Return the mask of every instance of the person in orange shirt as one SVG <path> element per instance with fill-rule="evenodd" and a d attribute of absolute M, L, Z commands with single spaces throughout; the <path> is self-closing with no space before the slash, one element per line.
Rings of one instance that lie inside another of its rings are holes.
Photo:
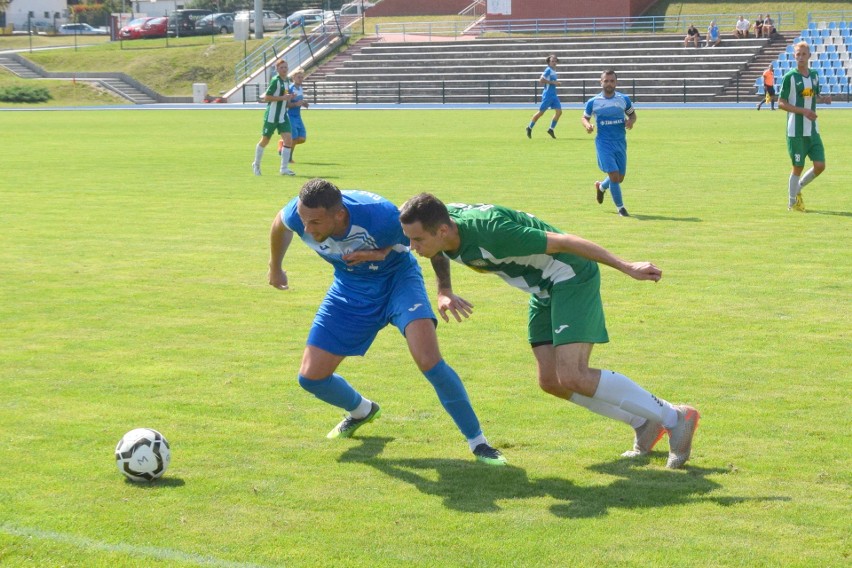
<path fill-rule="evenodd" d="M 764 103 L 770 103 L 771 106 L 771 110 L 775 110 L 775 103 L 776 99 L 775 86 L 774 88 L 775 81 L 772 63 L 769 63 L 762 75 L 764 84 L 764 98 L 758 103 L 756 108 L 759 111 Z"/>

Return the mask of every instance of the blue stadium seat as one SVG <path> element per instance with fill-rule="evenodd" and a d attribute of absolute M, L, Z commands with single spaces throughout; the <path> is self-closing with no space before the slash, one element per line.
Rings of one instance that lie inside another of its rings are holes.
<path fill-rule="evenodd" d="M 819 36 L 822 38 L 830 37 L 831 33 L 829 29 L 821 29 L 823 30 L 819 30 Z"/>
<path fill-rule="evenodd" d="M 831 30 L 835 29 L 837 27 L 837 23 L 833 21 L 828 23 L 828 29 Z"/>
<path fill-rule="evenodd" d="M 828 61 L 828 54 L 823 52 L 824 53 L 821 53 L 817 54 L 817 61 L 821 61 L 820 62 L 824 61 Z"/>
<path fill-rule="evenodd" d="M 765 93 L 764 87 L 762 83 L 762 81 L 760 85 L 756 87 L 756 94 L 759 95 L 764 95 Z"/>
<path fill-rule="evenodd" d="M 816 22 L 809 22 L 808 27 L 809 30 L 815 30 L 817 29 L 817 25 Z"/>
<path fill-rule="evenodd" d="M 843 29 L 847 29 L 847 22 L 845 21 L 842 21 L 838 22 L 838 28 L 842 30 Z"/>
<path fill-rule="evenodd" d="M 833 44 L 826 44 L 825 47 L 825 51 L 829 53 L 837 52 L 836 51 L 836 46 Z"/>
<path fill-rule="evenodd" d="M 785 49 L 785 52 L 779 55 L 784 55 L 786 54 L 793 55 L 794 51 L 794 49 L 793 45 L 787 45 Z"/>
<path fill-rule="evenodd" d="M 839 54 L 836 52 L 830 52 L 825 54 L 828 56 L 829 61 L 839 61 Z"/>

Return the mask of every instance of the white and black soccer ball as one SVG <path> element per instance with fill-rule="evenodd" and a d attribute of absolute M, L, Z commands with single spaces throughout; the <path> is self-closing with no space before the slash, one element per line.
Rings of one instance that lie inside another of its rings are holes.
<path fill-rule="evenodd" d="M 115 451 L 116 464 L 119 471 L 132 481 L 151 481 L 162 476 L 170 464 L 170 448 L 168 442 L 158 431 L 147 428 L 137 428 L 126 433 L 117 444 Z"/>

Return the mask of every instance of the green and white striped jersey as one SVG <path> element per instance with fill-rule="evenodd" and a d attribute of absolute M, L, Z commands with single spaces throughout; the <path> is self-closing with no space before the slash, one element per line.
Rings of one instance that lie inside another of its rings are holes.
<path fill-rule="evenodd" d="M 278 124 L 286 122 L 287 116 L 287 101 L 275 101 L 268 103 L 264 117 L 265 122 Z M 277 73 L 270 82 L 265 94 L 275 96 L 281 96 L 287 94 L 290 83 L 287 78 L 281 78 Z"/>
<path fill-rule="evenodd" d="M 461 243 L 458 251 L 443 252 L 449 259 L 460 263 L 480 272 L 492 272 L 504 279 L 509 285 L 543 298 L 549 298 L 552 285 L 574 279 L 579 283 L 594 278 L 599 271 L 596 263 L 582 257 L 566 253 L 546 254 L 546 232 L 561 233 L 559 230 L 529 214 L 490 204 L 477 204 L 473 205 L 453 203 L 447 206 L 451 218 L 457 224 Z"/>
<path fill-rule="evenodd" d="M 797 107 L 810 109 L 815 112 L 817 99 L 820 94 L 819 74 L 814 70 L 809 68 L 807 77 L 803 75 L 796 69 L 792 69 L 783 76 L 780 94 L 780 98 Z M 814 133 L 818 133 L 816 121 L 812 121 L 799 114 L 788 112 L 787 121 L 787 137 L 809 137 Z"/>

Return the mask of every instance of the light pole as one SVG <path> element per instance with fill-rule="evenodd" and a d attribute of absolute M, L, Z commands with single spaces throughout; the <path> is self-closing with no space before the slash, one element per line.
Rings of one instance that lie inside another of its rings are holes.
<path fill-rule="evenodd" d="M 34 11 L 28 11 L 27 20 L 27 25 L 29 40 L 29 50 L 32 54 L 32 27 L 31 20 L 34 15 Z"/>

